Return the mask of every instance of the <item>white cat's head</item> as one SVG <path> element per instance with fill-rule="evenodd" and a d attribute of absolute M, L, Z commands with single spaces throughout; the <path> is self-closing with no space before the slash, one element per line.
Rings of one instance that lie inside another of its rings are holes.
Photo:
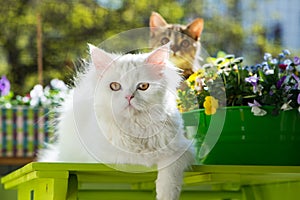
<path fill-rule="evenodd" d="M 113 111 L 113 115 L 117 115 L 121 117 L 128 118 L 144 113 L 151 113 L 156 110 L 163 109 L 176 101 L 176 89 L 178 86 L 181 79 L 177 69 L 168 61 L 169 57 L 169 43 L 149 53 L 141 54 L 131 54 L 119 55 L 107 53 L 103 50 L 91 45 L 90 46 L 90 51 L 92 66 L 95 70 L 98 78 L 95 96 L 95 105 L 102 107 L 101 111 L 108 110 L 105 112 Z"/>

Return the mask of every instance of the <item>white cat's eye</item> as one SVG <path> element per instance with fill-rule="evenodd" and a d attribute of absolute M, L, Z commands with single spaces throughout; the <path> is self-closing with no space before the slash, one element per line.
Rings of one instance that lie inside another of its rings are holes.
<path fill-rule="evenodd" d="M 164 36 L 161 40 L 161 44 L 164 45 L 168 43 L 170 41 L 169 38 L 165 37 Z"/>
<path fill-rule="evenodd" d="M 121 84 L 117 82 L 113 82 L 109 84 L 111 85 L 110 86 L 111 90 L 116 91 L 120 90 L 121 88 Z"/>
<path fill-rule="evenodd" d="M 180 45 L 185 48 L 189 47 L 190 43 L 187 39 L 186 39 L 182 41 Z"/>
<path fill-rule="evenodd" d="M 137 89 L 142 90 L 143 91 L 148 89 L 149 87 L 149 83 L 145 83 L 147 82 L 143 83 L 139 83 L 137 87 Z"/>

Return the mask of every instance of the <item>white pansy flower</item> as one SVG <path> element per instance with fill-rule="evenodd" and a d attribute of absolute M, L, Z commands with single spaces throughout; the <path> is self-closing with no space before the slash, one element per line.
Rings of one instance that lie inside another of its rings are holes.
<path fill-rule="evenodd" d="M 293 109 L 289 104 L 291 103 L 291 99 L 289 102 L 283 104 L 281 108 L 284 112 L 285 111 Z"/>
<path fill-rule="evenodd" d="M 263 116 L 267 114 L 267 112 L 259 107 L 258 106 L 254 106 L 251 108 L 251 112 L 256 116 Z"/>

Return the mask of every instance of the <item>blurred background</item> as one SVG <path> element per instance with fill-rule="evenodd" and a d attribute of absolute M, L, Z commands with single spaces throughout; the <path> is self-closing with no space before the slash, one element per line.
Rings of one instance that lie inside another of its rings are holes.
<path fill-rule="evenodd" d="M 32 87 L 37 84 L 48 85 L 50 81 L 55 78 L 61 79 L 68 83 L 80 62 L 80 58 L 87 58 L 87 42 L 97 45 L 108 38 L 124 31 L 148 26 L 151 12 L 155 11 L 159 13 L 170 23 L 186 24 L 199 17 L 205 20 L 204 30 L 201 37 L 202 47 L 207 51 L 209 55 L 214 56 L 220 51 L 244 57 L 244 63 L 250 65 L 261 63 L 265 51 L 277 56 L 283 49 L 288 49 L 295 55 L 300 55 L 300 0 L 283 1 L 279 0 L 152 0 L 26 0 L 0 0 L 0 76 L 5 75 L 11 83 L 11 89 L 15 94 L 24 95 L 28 94 Z M 0 199 L 16 199 L 15 191 L 5 191 L 0 186 Z M 0 162 L 0 176 L 16 168 L 11 166 L 3 166 Z"/>
<path fill-rule="evenodd" d="M 264 53 L 268 52 L 276 55 L 283 49 L 288 49 L 294 54 L 300 53 L 300 4 L 298 0 L 283 1 L 279 0 L 153 0 L 26 0 L 0 0 L 0 75 L 6 75 L 12 84 L 11 89 L 16 94 L 25 95 L 36 83 L 48 84 L 51 79 L 58 78 L 67 81 L 73 74 L 80 58 L 85 58 L 87 54 L 87 43 L 98 44 L 113 35 L 128 30 L 148 26 L 150 16 L 152 11 L 158 12 L 170 23 L 187 24 L 196 17 L 204 18 L 205 26 L 201 39 L 202 46 L 212 57 L 220 50 L 239 56 L 244 56 L 246 64 L 261 62 Z"/>

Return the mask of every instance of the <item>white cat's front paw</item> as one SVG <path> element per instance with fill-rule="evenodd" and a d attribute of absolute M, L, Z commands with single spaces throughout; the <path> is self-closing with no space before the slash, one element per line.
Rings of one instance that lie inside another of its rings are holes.
<path fill-rule="evenodd" d="M 159 200 L 179 200 L 179 195 L 180 197 L 179 193 L 181 192 L 174 191 L 176 192 L 172 191 L 167 191 L 169 192 L 163 192 L 161 193 L 157 192 L 157 195 L 156 199 Z"/>
<path fill-rule="evenodd" d="M 159 200 L 178 200 L 180 196 L 181 189 L 181 185 L 180 182 L 176 184 L 168 182 L 162 181 L 157 180 L 156 185 L 156 199 Z"/>

